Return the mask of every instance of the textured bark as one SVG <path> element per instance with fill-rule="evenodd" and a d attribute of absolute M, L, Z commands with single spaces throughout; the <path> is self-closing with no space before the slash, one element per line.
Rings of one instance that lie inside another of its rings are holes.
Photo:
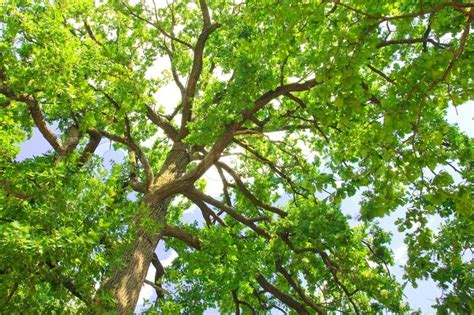
<path fill-rule="evenodd" d="M 163 231 L 158 230 L 151 233 L 140 227 L 140 223 L 144 218 L 137 217 L 133 224 L 136 229 L 136 237 L 128 252 L 124 257 L 124 264 L 114 270 L 111 276 L 103 285 L 101 290 L 112 294 L 117 304 L 115 309 L 121 314 L 128 314 L 132 313 L 137 303 L 139 295 L 158 242 L 163 235 Z M 175 144 L 168 156 L 150 191 L 144 196 L 143 201 L 146 206 L 150 209 L 149 216 L 154 220 L 164 225 L 164 223 L 167 207 L 172 197 L 161 198 L 159 193 L 160 187 L 164 184 L 174 180 L 182 175 L 189 161 L 189 157 L 183 144 Z"/>
<path fill-rule="evenodd" d="M 139 294 L 146 276 L 150 263 L 153 257 L 154 251 L 161 236 L 160 230 L 155 233 L 149 233 L 143 229 L 139 228 L 135 239 L 124 259 L 124 264 L 116 269 L 101 289 L 107 292 L 111 292 L 117 304 L 117 308 L 120 314 L 127 314 L 132 313 L 138 300 Z M 154 213 L 158 215 L 157 219 L 160 220 L 159 215 L 166 211 L 167 199 L 156 205 Z"/>

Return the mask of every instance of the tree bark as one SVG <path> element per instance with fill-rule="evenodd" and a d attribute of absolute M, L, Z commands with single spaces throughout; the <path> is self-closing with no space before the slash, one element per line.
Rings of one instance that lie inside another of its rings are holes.
<path fill-rule="evenodd" d="M 158 229 L 152 232 L 146 230 L 140 225 L 144 218 L 138 216 L 132 223 L 133 227 L 136 231 L 135 238 L 128 251 L 124 256 L 124 263 L 113 270 L 111 277 L 106 280 L 100 290 L 107 293 L 111 293 L 114 298 L 116 303 L 115 310 L 122 314 L 129 314 L 133 313 L 136 304 L 149 267 L 158 243 L 163 234 L 162 230 Z M 149 192 L 144 195 L 143 202 L 150 210 L 147 214 L 158 224 L 164 226 L 167 207 L 173 196 L 162 198 L 159 193 L 160 187 L 182 175 L 190 160 L 184 144 L 176 143 L 170 151 L 162 168 Z M 100 308 L 106 306 L 100 301 L 96 301 Z"/>

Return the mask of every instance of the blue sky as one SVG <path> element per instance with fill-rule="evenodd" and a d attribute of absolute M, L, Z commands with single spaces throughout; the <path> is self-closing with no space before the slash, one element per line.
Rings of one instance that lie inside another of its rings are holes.
<path fill-rule="evenodd" d="M 435 298 L 440 295 L 440 291 L 436 286 L 432 280 L 421 281 L 416 289 L 408 285 L 405 291 L 406 299 L 414 309 L 420 308 L 425 314 L 431 314 L 435 312 L 430 306 L 435 303 Z M 403 235 L 397 231 L 394 222 L 396 218 L 403 214 L 404 210 L 403 207 L 391 215 L 380 220 L 382 227 L 393 233 L 393 237 L 391 246 L 395 254 L 396 266 L 391 270 L 396 277 L 401 280 L 402 272 L 402 266 L 406 260 L 406 248 L 403 242 Z M 446 118 L 450 123 L 457 124 L 461 130 L 470 136 L 474 138 L 474 102 L 471 101 L 457 108 L 449 107 Z M 17 157 L 19 161 L 35 156 L 41 155 L 51 149 L 40 133 L 35 129 L 31 138 L 21 144 L 21 150 Z M 122 151 L 114 151 L 109 141 L 102 141 L 95 153 L 103 157 L 105 162 L 113 161 L 120 161 L 127 155 Z M 358 203 L 360 199 L 360 193 L 343 201 L 342 206 L 344 211 L 350 214 L 357 215 Z M 157 250 L 157 253 L 165 266 L 170 264 L 177 255 L 172 251 L 165 252 L 163 244 L 160 244 Z M 202 219 L 200 213 L 196 209 L 192 209 L 185 212 L 183 220 L 187 222 L 192 222 L 196 220 L 202 224 Z M 212 190 L 216 190 L 220 188 L 217 178 L 211 174 L 205 174 L 208 181 L 208 187 Z M 141 301 L 143 298 L 154 299 L 154 294 L 151 287 L 145 285 L 142 290 Z M 155 273 L 151 266 L 148 276 L 151 281 Z M 439 222 L 435 219 L 429 222 L 434 228 L 438 226 Z M 208 310 L 205 314 L 218 314 L 216 310 Z M 142 309 L 140 302 L 136 309 Z"/>

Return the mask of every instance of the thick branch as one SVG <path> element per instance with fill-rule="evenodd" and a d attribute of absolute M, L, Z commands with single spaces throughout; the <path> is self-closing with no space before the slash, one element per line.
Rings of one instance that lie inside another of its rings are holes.
<path fill-rule="evenodd" d="M 294 309 L 300 314 L 307 314 L 309 315 L 309 313 L 305 308 L 304 306 L 290 296 L 281 291 L 270 283 L 260 274 L 256 279 L 257 281 L 263 289 L 270 293 L 282 302 L 286 304 L 288 306 Z"/>
<path fill-rule="evenodd" d="M 205 0 L 199 0 L 199 4 L 201 9 L 204 25 L 205 27 L 209 27 L 211 25 L 211 21 L 209 11 L 207 4 Z"/>
<path fill-rule="evenodd" d="M 43 136 L 58 154 L 60 157 L 72 153 L 79 143 L 81 135 L 78 126 L 74 125 L 70 126 L 67 132 L 66 138 L 63 144 L 47 124 L 38 102 L 32 95 L 24 94 L 18 95 L 12 90 L 6 86 L 0 85 L 0 93 L 11 99 L 25 103 L 29 110 L 32 118 L 36 126 Z M 1 75 L 5 80 L 5 75 L 2 71 Z"/>
<path fill-rule="evenodd" d="M 235 306 L 235 315 L 240 315 L 240 302 L 238 298 L 237 291 L 238 290 L 232 290 L 231 292 L 232 296 Z"/>
<path fill-rule="evenodd" d="M 58 154 L 62 154 L 65 152 L 63 147 L 59 140 L 53 132 L 48 126 L 45 121 L 42 113 L 37 102 L 30 96 L 24 96 L 19 98 L 27 104 L 35 124 L 44 137 L 53 148 Z"/>
<path fill-rule="evenodd" d="M 88 131 L 90 139 L 83 151 L 80 158 L 79 159 L 79 164 L 80 166 L 84 164 L 88 161 L 95 151 L 100 143 L 101 139 L 101 137 L 100 133 L 93 131 Z"/>
<path fill-rule="evenodd" d="M 236 315 L 239 314 L 240 314 L 240 306 L 241 304 L 246 306 L 250 310 L 253 315 L 256 315 L 257 313 L 253 306 L 245 301 L 239 299 L 238 296 L 238 290 L 236 289 L 232 290 L 231 291 L 232 297 L 235 305 L 236 307 Z M 246 313 L 245 311 L 244 313 Z"/>
<path fill-rule="evenodd" d="M 16 95 L 14 91 L 7 87 L 0 84 L 0 94 L 2 94 L 8 98 L 18 101 L 23 102 L 27 105 L 34 122 L 37 127 L 44 137 L 57 153 L 61 155 L 65 153 L 65 150 L 59 139 L 49 127 L 46 122 L 42 113 L 39 105 L 37 101 L 33 96 L 26 94 Z M 4 76 L 3 71 L 1 76 Z"/>
<path fill-rule="evenodd" d="M 295 92 L 300 92 L 308 90 L 317 85 L 322 84 L 315 79 L 311 79 L 301 83 L 292 83 L 280 86 L 275 89 L 268 92 L 264 94 L 255 102 L 255 106 L 251 109 L 244 111 L 243 115 L 245 119 L 249 119 L 258 111 L 271 101 L 279 97 L 288 93 Z"/>
<path fill-rule="evenodd" d="M 73 125 L 71 126 L 70 126 L 67 133 L 67 137 L 64 142 L 63 146 L 65 153 L 65 154 L 69 154 L 74 151 L 74 150 L 77 146 L 79 144 L 80 138 L 80 132 L 78 126 L 74 125 Z"/>
<path fill-rule="evenodd" d="M 230 125 L 227 129 L 223 136 L 216 141 L 213 146 L 206 155 L 196 167 L 190 171 L 180 178 L 174 181 L 167 184 L 163 185 L 157 193 L 161 198 L 169 196 L 172 194 L 182 192 L 193 185 L 193 183 L 203 175 L 211 166 L 215 164 L 223 150 L 224 150 L 233 138 L 233 133 L 238 126 L 239 125 Z"/>
<path fill-rule="evenodd" d="M 188 232 L 178 227 L 172 226 L 167 226 L 162 230 L 163 236 L 165 236 L 172 237 L 180 240 L 187 244 L 189 246 L 195 249 L 201 249 L 201 245 L 200 240 Z"/>
<path fill-rule="evenodd" d="M 147 112 L 147 117 L 156 125 L 163 130 L 168 137 L 169 138 L 173 141 L 177 141 L 178 139 L 178 131 L 164 118 L 155 113 L 151 107 L 150 106 L 146 106 Z"/>
<path fill-rule="evenodd" d="M 203 63 L 203 55 L 206 42 L 212 32 L 217 29 L 221 25 L 217 24 L 209 25 L 205 24 L 194 48 L 194 55 L 192 68 L 186 85 L 182 108 L 182 116 L 180 132 L 180 139 L 184 138 L 188 133 L 186 125 L 192 118 L 192 107 L 193 99 L 195 95 L 197 84 L 201 75 L 202 71 Z"/>
<path fill-rule="evenodd" d="M 164 268 L 159 259 L 155 252 L 151 260 L 151 263 L 155 268 L 156 271 L 155 274 L 154 282 L 149 281 L 145 278 L 144 283 L 149 285 L 155 289 L 157 297 L 157 299 L 163 298 L 165 293 L 168 294 L 170 293 L 162 287 L 162 277 L 164 276 L 165 272 Z"/>

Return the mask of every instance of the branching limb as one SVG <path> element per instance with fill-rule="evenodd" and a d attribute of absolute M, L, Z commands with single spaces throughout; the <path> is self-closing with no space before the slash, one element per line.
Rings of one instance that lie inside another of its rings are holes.
<path fill-rule="evenodd" d="M 315 79 L 311 79 L 300 83 L 292 83 L 284 85 L 281 85 L 275 89 L 264 94 L 255 102 L 255 106 L 252 109 L 246 110 L 242 113 L 245 119 L 250 119 L 253 115 L 267 104 L 280 96 L 293 92 L 300 92 L 308 90 L 317 85 L 322 84 Z"/>
<path fill-rule="evenodd" d="M 426 52 L 428 51 L 428 47 L 427 46 L 429 38 L 430 33 L 431 31 L 431 27 L 433 19 L 433 15 L 430 15 L 428 21 L 427 29 L 426 29 L 424 34 L 423 35 L 423 51 Z"/>
<path fill-rule="evenodd" d="M 192 196 L 188 197 L 193 199 L 191 199 L 195 204 L 195 205 L 199 207 L 203 214 L 203 216 L 208 224 L 208 225 L 212 225 L 212 222 L 207 222 L 207 217 L 208 219 L 211 215 L 213 217 L 215 221 L 219 222 L 219 224 L 225 227 L 227 227 L 228 226 L 222 218 L 208 207 L 206 203 L 201 200 L 197 198 L 193 198 Z"/>
<path fill-rule="evenodd" d="M 89 24 L 88 24 L 86 19 L 83 19 L 84 26 L 86 30 L 87 33 L 92 40 L 100 46 L 104 46 L 103 45 L 100 41 L 98 41 L 91 28 Z"/>
<path fill-rule="evenodd" d="M 172 75 L 175 82 L 180 91 L 181 95 L 182 100 L 183 99 L 185 94 L 185 88 L 179 77 L 176 67 L 174 63 L 174 52 L 173 54 L 174 46 L 172 41 L 171 45 L 171 49 L 164 43 L 160 46 L 166 53 L 168 57 L 170 62 Z"/>
<path fill-rule="evenodd" d="M 153 183 L 154 181 L 154 176 L 152 168 L 146 156 L 139 145 L 134 141 L 132 136 L 131 135 L 131 129 L 130 124 L 127 117 L 125 118 L 126 128 L 126 133 L 129 145 L 129 146 L 132 150 L 132 151 L 136 153 L 143 167 L 145 172 L 146 182 L 145 184 L 147 189 L 148 190 Z"/>
<path fill-rule="evenodd" d="M 238 296 L 238 290 L 236 289 L 232 290 L 231 291 L 232 297 L 235 305 L 236 307 L 236 311 L 235 315 L 240 314 L 240 305 L 244 305 L 249 308 L 253 315 L 256 315 L 257 313 L 255 309 L 248 303 L 239 299 Z"/>
<path fill-rule="evenodd" d="M 44 137 L 53 148 L 58 154 L 63 155 L 65 151 L 62 145 L 59 140 L 54 133 L 45 122 L 44 117 L 40 109 L 39 105 L 33 97 L 25 95 L 20 97 L 19 100 L 23 101 L 27 104 L 30 111 L 32 117 L 37 127 Z"/>
<path fill-rule="evenodd" d="M 64 156 L 73 152 L 79 143 L 81 136 L 78 126 L 74 125 L 70 126 L 67 132 L 65 140 L 63 144 L 58 137 L 54 133 L 48 125 L 41 110 L 40 105 L 34 96 L 26 94 L 17 94 L 7 86 L 0 84 L 0 93 L 10 99 L 25 103 L 27 106 L 33 120 L 36 126 L 46 140 L 53 148 L 58 155 L 59 160 Z M 5 73 L 1 73 L 2 80 L 6 79 Z M 90 150 L 93 147 L 89 147 Z"/>
<path fill-rule="evenodd" d="M 388 82 L 394 85 L 397 85 L 397 83 L 380 70 L 369 64 L 368 63 L 368 68 L 378 75 L 384 79 Z"/>
<path fill-rule="evenodd" d="M 132 141 L 128 138 L 122 137 L 112 133 L 102 130 L 92 130 L 92 132 L 98 133 L 102 136 L 116 142 L 126 145 L 130 150 L 136 154 L 145 170 L 146 178 L 147 178 L 146 183 L 146 190 L 140 189 L 137 191 L 141 192 L 146 192 L 153 182 L 154 178 L 152 169 L 146 157 L 139 146 Z M 135 187 L 139 187 L 135 185 Z"/>
<path fill-rule="evenodd" d="M 437 5 L 429 9 L 420 10 L 415 12 L 394 16 L 384 16 L 377 14 L 371 14 L 363 11 L 341 2 L 340 0 L 325 0 L 324 3 L 334 3 L 335 5 L 343 7 L 351 11 L 364 16 L 369 19 L 378 20 L 379 23 L 386 21 L 396 20 L 410 18 L 415 18 L 417 17 L 435 13 L 439 11 L 448 7 L 452 7 L 461 12 L 466 14 L 465 9 L 474 7 L 474 4 L 463 4 L 456 1 L 448 1 Z"/>
<path fill-rule="evenodd" d="M 240 302 L 237 295 L 237 290 L 232 290 L 231 292 L 232 296 L 235 306 L 235 315 L 240 315 Z"/>
<path fill-rule="evenodd" d="M 336 283 L 342 290 L 354 309 L 354 311 L 357 315 L 361 313 L 360 312 L 356 303 L 352 298 L 352 296 L 357 290 L 352 293 L 348 290 L 346 286 L 340 281 L 337 274 L 339 267 L 335 263 L 331 261 L 330 257 L 324 252 L 316 248 L 296 248 L 291 241 L 288 234 L 282 233 L 278 236 L 286 243 L 291 250 L 298 254 L 308 252 L 310 252 L 320 256 L 324 264 L 331 274 L 333 278 Z"/>
<path fill-rule="evenodd" d="M 298 191 L 297 186 L 285 172 L 284 172 L 272 161 L 263 156 L 252 147 L 248 144 L 235 139 L 234 138 L 234 142 L 241 147 L 251 154 L 260 162 L 266 165 L 276 174 L 287 183 L 292 190 L 294 194 L 296 194 L 300 195 L 302 194 Z"/>
<path fill-rule="evenodd" d="M 279 273 L 281 273 L 290 285 L 297 293 L 304 302 L 313 309 L 319 314 L 325 314 L 326 312 L 318 305 L 313 302 L 304 292 L 292 277 L 292 276 L 278 261 L 276 264 L 276 268 Z"/>
<path fill-rule="evenodd" d="M 222 153 L 234 137 L 235 132 L 240 129 L 240 128 L 243 121 L 227 125 L 223 134 L 216 140 L 211 148 L 198 165 L 180 178 L 167 184 L 162 186 L 159 191 L 156 192 L 156 197 L 164 198 L 173 194 L 181 192 L 191 187 L 195 181 L 201 177 L 219 158 Z M 252 118 L 255 113 L 271 101 L 276 98 L 287 93 L 293 92 L 306 91 L 319 84 L 314 78 L 300 83 L 292 83 L 277 87 L 276 89 L 265 93 L 255 101 L 254 106 L 252 109 L 245 110 L 241 113 L 244 118 L 244 121 Z"/>
<path fill-rule="evenodd" d="M 211 33 L 217 29 L 220 25 L 216 23 L 211 25 L 210 20 L 208 25 L 205 20 L 201 33 L 193 50 L 194 54 L 192 67 L 185 89 L 182 108 L 182 116 L 179 139 L 183 139 L 188 134 L 188 130 L 186 126 L 189 121 L 191 121 L 192 115 L 192 105 L 194 96 L 195 96 L 197 84 L 202 72 L 205 44 Z M 207 6 L 204 0 L 201 0 L 200 2 L 204 17 L 209 19 L 209 14 L 207 11 Z"/>
<path fill-rule="evenodd" d="M 0 86 L 0 94 L 2 94 L 6 97 L 17 101 L 25 103 L 27 105 L 33 120 L 38 129 L 47 141 L 59 155 L 65 155 L 65 150 L 59 139 L 49 127 L 46 122 L 42 112 L 41 111 L 40 106 L 36 99 L 32 96 L 27 94 L 23 94 L 17 95 L 14 91 L 7 87 L 2 84 Z M 2 74 L 3 77 L 3 71 Z"/>
<path fill-rule="evenodd" d="M 205 203 L 201 201 L 199 205 L 195 202 L 196 206 L 200 209 L 202 216 L 206 223 L 207 227 L 209 227 L 213 226 L 213 222 L 211 219 L 211 213 L 213 212 Z"/>
<path fill-rule="evenodd" d="M 216 164 L 224 169 L 234 180 L 239 190 L 256 206 L 269 211 L 277 214 L 281 217 L 286 217 L 287 213 L 280 209 L 267 204 L 261 201 L 250 192 L 247 188 L 238 174 L 230 167 L 226 164 L 222 162 L 218 161 Z"/>
<path fill-rule="evenodd" d="M 124 115 L 125 130 L 126 138 L 122 138 L 118 136 L 114 137 L 118 140 L 114 140 L 117 141 L 128 146 L 128 148 L 134 152 L 140 161 L 144 169 L 146 177 L 146 182 L 145 184 L 147 189 L 151 186 L 154 180 L 154 176 L 152 168 L 146 156 L 143 152 L 141 148 L 134 140 L 131 134 L 131 124 L 127 115 Z M 113 98 L 109 94 L 102 90 L 97 89 L 92 86 L 93 89 L 102 93 L 107 99 L 115 108 L 116 110 L 120 110 L 121 108 L 120 104 Z M 102 131 L 101 132 L 105 137 L 109 137 Z"/>
<path fill-rule="evenodd" d="M 324 131 L 321 128 L 318 121 L 317 121 L 315 117 L 314 120 L 307 120 L 305 121 L 311 122 L 318 131 L 323 137 L 326 141 L 328 143 L 330 143 L 330 141 L 328 137 Z M 297 97 L 291 93 L 286 93 L 285 96 L 297 103 L 301 108 L 306 109 L 307 107 L 303 100 Z M 290 116 L 291 118 L 291 113 Z"/>
<path fill-rule="evenodd" d="M 151 262 L 153 266 L 154 266 L 156 271 L 155 276 L 154 283 L 150 284 L 151 283 L 146 283 L 150 285 L 155 289 L 157 296 L 158 299 L 164 297 L 164 293 L 170 293 L 163 289 L 161 284 L 163 280 L 161 280 L 164 275 L 165 271 L 163 266 L 160 261 L 156 253 L 154 253 Z M 146 282 L 148 280 L 145 280 L 145 284 Z"/>
<path fill-rule="evenodd" d="M 192 200 L 195 199 L 199 199 L 213 206 L 222 210 L 233 218 L 237 221 L 249 227 L 255 232 L 261 236 L 267 239 L 271 238 L 270 234 L 265 230 L 256 225 L 252 220 L 244 216 L 231 207 L 226 204 L 207 195 L 195 189 L 191 189 L 183 193 L 187 196 Z"/>
<path fill-rule="evenodd" d="M 229 191 L 230 184 L 228 183 L 227 179 L 224 174 L 222 168 L 218 163 L 220 161 L 217 161 L 216 164 L 216 168 L 223 184 L 223 188 L 224 200 L 228 206 L 232 207 L 232 203 Z"/>
<path fill-rule="evenodd" d="M 301 304 L 290 296 L 281 291 L 276 287 L 266 280 L 263 275 L 259 274 L 256 278 L 257 281 L 264 290 L 270 293 L 282 302 L 290 307 L 294 309 L 300 314 L 305 314 L 309 315 L 309 313 L 302 304 Z"/>
<path fill-rule="evenodd" d="M 179 183 L 170 183 L 170 193 L 172 191 L 171 186 L 182 185 L 182 187 L 189 187 L 198 179 L 212 166 L 213 166 L 232 139 L 235 131 L 238 127 L 238 125 L 232 125 L 227 127 L 227 128 L 223 135 L 217 140 L 198 165 L 193 169 L 187 173 L 181 178 L 176 181 Z"/>
<path fill-rule="evenodd" d="M 89 133 L 90 140 L 89 141 L 85 147 L 79 159 L 79 165 L 81 166 L 87 162 L 93 154 L 97 148 L 100 143 L 102 137 L 101 137 L 100 133 L 91 130 L 87 133 Z"/>
<path fill-rule="evenodd" d="M 146 193 L 147 192 L 147 188 L 145 184 L 139 180 L 138 175 L 139 169 L 138 165 L 138 161 L 134 152 L 133 151 L 129 151 L 129 156 L 128 161 L 130 165 L 130 180 L 129 182 L 130 186 L 134 191 L 142 193 Z"/>
<path fill-rule="evenodd" d="M 471 9 L 471 13 L 472 13 L 469 17 L 462 34 L 460 39 L 460 43 L 458 48 L 453 55 L 453 56 L 447 68 L 440 79 L 432 85 L 432 88 L 437 84 L 441 82 L 445 81 L 450 72 L 453 68 L 456 62 L 463 52 L 466 44 L 467 39 L 469 35 L 470 29 L 471 24 L 474 18 L 474 9 Z"/>
<path fill-rule="evenodd" d="M 445 48 L 450 45 L 440 43 L 430 38 L 426 38 L 422 37 L 424 38 L 416 38 L 404 39 L 392 40 L 384 41 L 378 44 L 376 48 L 381 48 L 392 45 L 409 45 L 417 43 L 422 43 L 426 45 L 426 43 L 430 43 L 435 46 L 439 48 Z"/>
<path fill-rule="evenodd" d="M 54 262 L 50 261 L 46 261 L 46 265 L 50 270 L 52 279 L 52 283 L 58 284 L 62 286 L 66 289 L 74 296 L 83 302 L 87 305 L 90 305 L 91 302 L 89 298 L 85 296 L 79 291 L 74 283 L 70 278 L 66 277 L 59 273 L 60 272 L 56 269 L 58 268 L 58 264 Z"/>
<path fill-rule="evenodd" d="M 207 4 L 205 0 L 199 0 L 199 4 L 201 9 L 204 25 L 204 27 L 210 27 L 211 25 L 211 21 L 209 11 Z"/>
<path fill-rule="evenodd" d="M 78 126 L 74 125 L 70 126 L 67 132 L 67 135 L 63 145 L 65 153 L 65 154 L 69 154 L 72 153 L 79 143 L 80 139 L 80 132 Z"/>
<path fill-rule="evenodd" d="M 363 240 L 362 242 L 370 251 L 374 257 L 380 261 L 381 261 L 384 266 L 386 271 L 390 278 L 391 276 L 391 274 L 386 262 L 378 256 L 374 250 L 373 249 L 369 242 Z"/>
<path fill-rule="evenodd" d="M 171 294 L 170 292 L 158 285 L 146 279 L 145 278 L 144 283 L 150 286 L 154 289 L 155 289 L 157 295 L 157 299 L 160 298 L 164 297 L 164 294 Z"/>
<path fill-rule="evenodd" d="M 141 16 L 135 12 L 133 10 L 130 6 L 127 5 L 125 1 L 122 0 L 120 1 L 126 10 L 131 16 L 148 24 L 152 26 L 157 29 L 160 33 L 171 40 L 172 40 L 190 49 L 193 49 L 193 46 L 187 42 L 174 36 L 165 30 L 159 25 L 158 21 L 154 22 L 151 21 Z"/>

